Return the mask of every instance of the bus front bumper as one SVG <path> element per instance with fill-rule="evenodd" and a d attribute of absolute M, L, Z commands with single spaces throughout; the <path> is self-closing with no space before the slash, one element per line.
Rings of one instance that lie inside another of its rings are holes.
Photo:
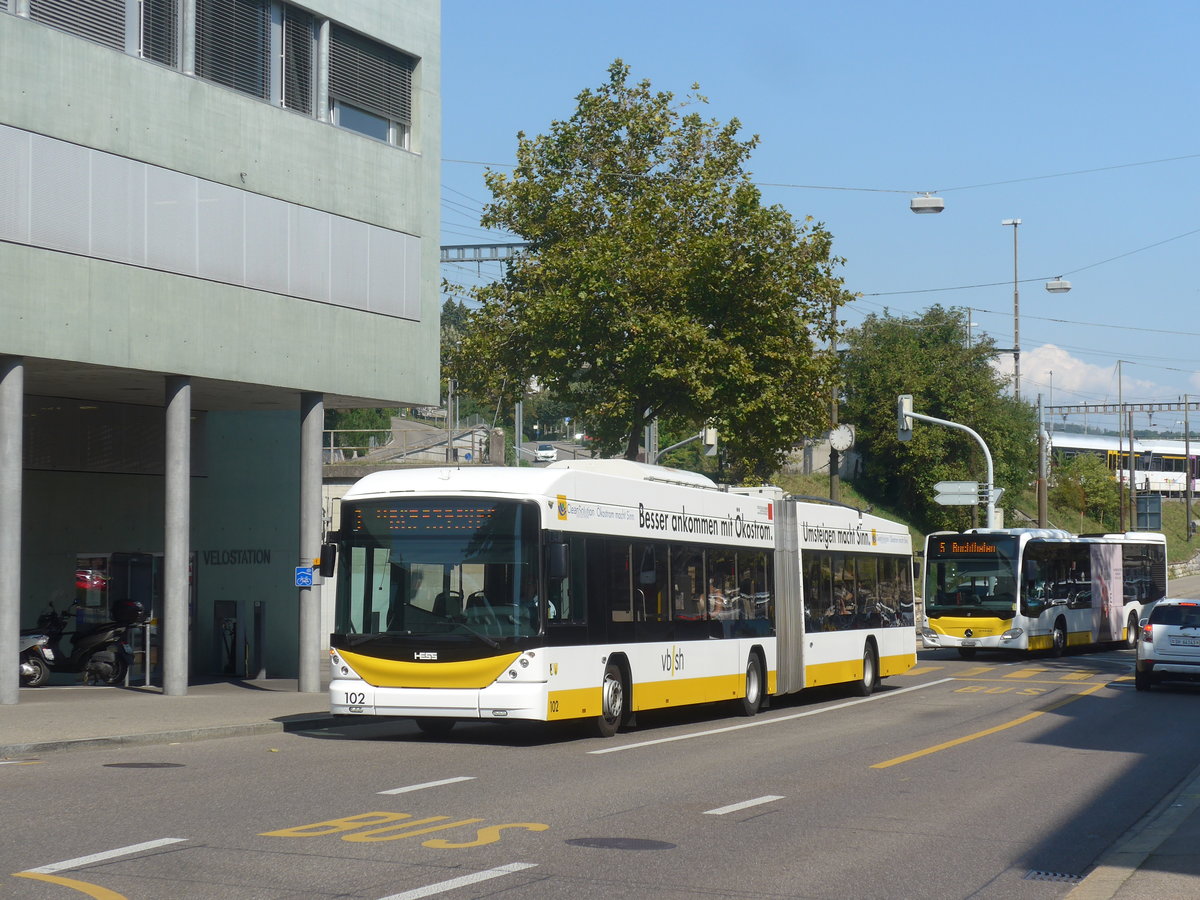
<path fill-rule="evenodd" d="M 921 629 L 922 649 L 957 648 L 1011 649 L 1020 649 L 1024 647 L 1025 632 L 1020 628 L 1010 628 L 998 634 L 977 635 L 964 633 L 959 635 L 937 631 L 927 626 Z"/>
<path fill-rule="evenodd" d="M 530 720 L 547 720 L 546 686 L 535 684 L 494 684 L 481 689 L 455 689 L 376 687 L 358 679 L 337 679 L 330 683 L 331 712 L 335 715 L 502 720 L 506 718 Z"/>

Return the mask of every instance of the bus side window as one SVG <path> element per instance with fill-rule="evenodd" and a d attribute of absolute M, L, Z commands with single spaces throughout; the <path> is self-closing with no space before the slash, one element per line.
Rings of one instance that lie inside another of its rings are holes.
<path fill-rule="evenodd" d="M 617 540 L 605 541 L 604 562 L 607 575 L 606 580 L 609 586 L 609 606 L 611 622 L 633 622 L 635 617 L 635 611 L 632 599 L 631 586 L 630 548 L 629 542 Z"/>

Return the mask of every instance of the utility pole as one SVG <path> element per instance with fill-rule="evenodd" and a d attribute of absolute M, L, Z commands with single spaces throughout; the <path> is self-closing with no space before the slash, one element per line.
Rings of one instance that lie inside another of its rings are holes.
<path fill-rule="evenodd" d="M 1185 532 L 1188 542 L 1191 542 L 1193 534 L 1192 506 L 1193 496 L 1193 466 L 1190 448 L 1190 429 L 1188 411 L 1189 396 L 1184 394 L 1185 456 Z"/>
<path fill-rule="evenodd" d="M 829 492 L 831 501 L 838 502 L 840 498 L 840 475 L 839 470 L 840 462 L 838 450 L 834 445 L 833 434 L 838 427 L 838 390 L 836 340 L 837 325 L 836 314 L 837 303 L 835 296 L 830 296 L 831 314 L 830 352 L 832 365 L 831 374 L 830 423 L 829 476 Z"/>
<path fill-rule="evenodd" d="M 1048 444 L 1044 418 L 1044 410 L 1040 393 L 1038 399 L 1038 463 L 1037 496 L 1038 524 L 1040 528 L 1046 528 L 1048 524 L 1048 487 L 1047 483 L 1048 473 L 1047 457 L 1048 451 Z"/>

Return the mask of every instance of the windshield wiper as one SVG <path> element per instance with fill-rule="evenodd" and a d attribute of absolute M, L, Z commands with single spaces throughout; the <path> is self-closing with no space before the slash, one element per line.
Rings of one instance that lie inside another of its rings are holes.
<path fill-rule="evenodd" d="M 500 644 L 488 636 L 478 631 L 464 621 L 456 623 L 471 634 L 495 649 L 500 649 Z"/>

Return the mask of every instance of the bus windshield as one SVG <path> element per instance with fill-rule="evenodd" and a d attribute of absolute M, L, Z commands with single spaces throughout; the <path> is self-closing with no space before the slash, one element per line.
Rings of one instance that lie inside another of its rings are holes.
<path fill-rule="evenodd" d="M 541 619 L 538 596 L 538 515 L 534 505 L 512 501 L 459 499 L 439 500 L 409 498 L 348 504 L 343 511 L 335 630 L 345 635 L 459 636 L 498 646 L 497 639 L 530 637 L 539 634 Z"/>
<path fill-rule="evenodd" d="M 1018 539 L 1013 535 L 930 535 L 925 565 L 925 614 L 927 618 L 938 618 L 943 616 L 1012 619 L 1017 609 L 1017 569 Z"/>

